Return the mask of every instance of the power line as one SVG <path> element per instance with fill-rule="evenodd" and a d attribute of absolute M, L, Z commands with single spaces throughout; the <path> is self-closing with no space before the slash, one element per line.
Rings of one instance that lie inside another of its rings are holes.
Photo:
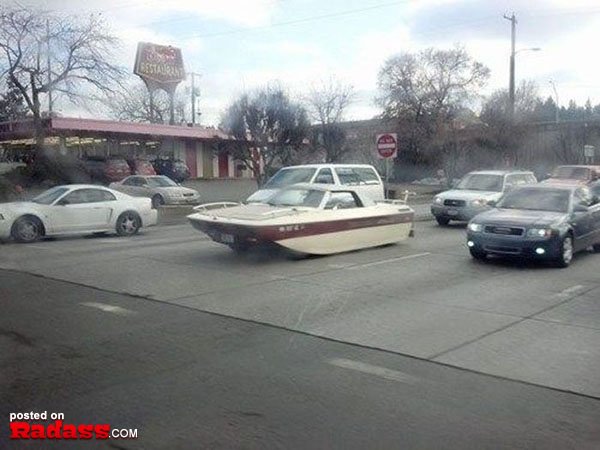
<path fill-rule="evenodd" d="M 201 34 L 181 35 L 175 36 L 179 38 L 202 38 L 238 34 L 247 32 L 267 29 L 297 24 L 338 17 L 355 14 L 387 7 L 413 2 L 415 0 L 399 0 L 394 2 L 382 3 L 368 7 L 340 11 L 297 19 L 282 22 L 278 22 L 263 26 L 233 29 L 225 31 L 219 32 Z"/>

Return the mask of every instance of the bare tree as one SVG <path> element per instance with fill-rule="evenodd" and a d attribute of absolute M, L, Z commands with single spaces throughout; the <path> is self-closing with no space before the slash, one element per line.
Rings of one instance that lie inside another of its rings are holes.
<path fill-rule="evenodd" d="M 311 129 L 310 138 L 312 150 L 316 152 L 323 150 L 327 162 L 340 162 L 349 149 L 346 145 L 346 137 L 345 130 L 339 125 L 343 120 L 345 112 L 354 99 L 354 87 L 331 77 L 327 82 L 322 82 L 319 86 L 313 87 L 305 98 L 314 125 Z"/>
<path fill-rule="evenodd" d="M 238 140 L 228 148 L 234 158 L 240 161 L 251 170 L 259 185 L 263 184 L 263 177 L 259 157 L 263 162 L 263 168 L 266 173 L 270 173 L 276 162 L 286 165 L 292 164 L 303 149 L 309 126 L 308 114 L 301 104 L 291 100 L 283 88 L 276 85 L 272 85 L 249 94 L 245 93 L 237 100 L 232 103 L 226 111 L 222 120 L 222 127 Z"/>
<path fill-rule="evenodd" d="M 152 102 L 148 89 L 141 82 L 125 87 L 109 97 L 107 101 L 107 106 L 112 116 L 119 120 L 137 122 L 160 123 L 168 123 L 170 118 L 170 100 L 168 94 L 161 90 L 155 90 Z M 187 100 L 180 91 L 176 91 L 174 98 L 175 122 L 178 123 L 185 122 L 187 104 Z"/>
<path fill-rule="evenodd" d="M 25 118 L 28 110 L 23 97 L 19 91 L 9 79 L 6 85 L 6 91 L 0 95 L 0 121 L 12 121 Z"/>
<path fill-rule="evenodd" d="M 417 53 L 403 53 L 388 59 L 381 68 L 378 77 L 379 94 L 376 101 L 382 109 L 382 118 L 388 121 L 399 132 L 401 151 L 400 155 L 407 162 L 415 164 L 434 163 L 439 159 L 435 153 L 435 146 L 430 145 L 433 138 L 463 111 L 469 106 L 489 77 L 489 69 L 475 60 L 460 46 L 449 50 L 442 50 L 430 48 Z"/>
<path fill-rule="evenodd" d="M 487 127 L 485 139 L 487 143 L 487 147 L 493 150 L 508 163 L 512 165 L 519 164 L 525 155 L 521 155 L 520 148 L 527 137 L 528 130 L 526 124 L 535 120 L 535 114 L 541 102 L 535 82 L 525 79 L 517 88 L 515 95 L 515 109 L 514 118 L 511 117 L 508 91 L 505 89 L 497 90 L 488 97 L 483 105 L 480 117 Z"/>
<path fill-rule="evenodd" d="M 6 77 L 18 90 L 23 97 L 33 119 L 35 131 L 36 147 L 41 150 L 43 142 L 42 109 L 42 98 L 51 92 L 64 94 L 68 100 L 75 102 L 81 101 L 84 95 L 88 98 L 90 93 L 98 92 L 103 93 L 112 92 L 114 85 L 119 83 L 124 70 L 110 63 L 110 56 L 118 43 L 117 39 L 106 31 L 106 27 L 99 16 L 91 15 L 85 18 L 70 16 L 61 16 L 19 6 L 15 7 L 2 6 L 0 10 L 0 79 Z M 91 89 L 84 94 L 84 87 Z M 49 56 L 51 63 L 46 64 Z"/>

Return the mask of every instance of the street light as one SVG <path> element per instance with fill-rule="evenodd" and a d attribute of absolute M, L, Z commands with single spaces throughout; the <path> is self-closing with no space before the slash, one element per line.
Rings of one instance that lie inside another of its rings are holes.
<path fill-rule="evenodd" d="M 535 52 L 543 50 L 539 47 L 532 47 L 530 48 L 526 48 L 520 49 L 515 52 L 515 55 L 521 52 L 526 51 L 533 51 Z"/>
<path fill-rule="evenodd" d="M 516 28 L 517 20 L 515 14 L 513 13 L 509 16 L 505 15 L 502 17 L 511 22 L 511 44 L 510 67 L 509 92 L 510 114 L 512 122 L 514 120 L 515 104 L 515 57 L 517 53 L 525 51 L 538 51 L 542 50 L 538 47 L 526 48 L 518 50 L 515 50 L 516 40 Z"/>
<path fill-rule="evenodd" d="M 556 87 L 556 86 L 553 80 L 549 80 L 549 82 L 551 85 L 553 89 L 555 96 L 556 100 L 555 115 L 555 122 L 558 123 L 559 121 L 559 100 L 558 93 Z"/>

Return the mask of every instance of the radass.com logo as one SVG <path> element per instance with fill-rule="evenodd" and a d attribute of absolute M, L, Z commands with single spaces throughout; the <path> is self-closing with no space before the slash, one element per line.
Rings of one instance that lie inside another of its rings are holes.
<path fill-rule="evenodd" d="M 138 430 L 129 428 L 117 428 L 113 427 L 109 424 L 91 423 L 74 423 L 65 421 L 65 414 L 56 412 L 48 413 L 47 411 L 41 412 L 30 412 L 9 413 L 9 423 L 10 439 L 37 440 L 90 440 L 94 439 L 98 440 L 115 439 L 138 439 Z"/>

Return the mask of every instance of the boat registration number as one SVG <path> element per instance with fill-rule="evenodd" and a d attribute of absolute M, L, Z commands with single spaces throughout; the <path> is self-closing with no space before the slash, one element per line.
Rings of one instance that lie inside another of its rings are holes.
<path fill-rule="evenodd" d="M 453 216 L 454 216 L 458 215 L 458 210 L 454 209 L 447 209 L 447 211 L 446 211 L 448 215 Z"/>
<path fill-rule="evenodd" d="M 222 233 L 219 235 L 217 240 L 223 243 L 228 244 L 234 244 L 235 240 L 234 235 Z"/>

